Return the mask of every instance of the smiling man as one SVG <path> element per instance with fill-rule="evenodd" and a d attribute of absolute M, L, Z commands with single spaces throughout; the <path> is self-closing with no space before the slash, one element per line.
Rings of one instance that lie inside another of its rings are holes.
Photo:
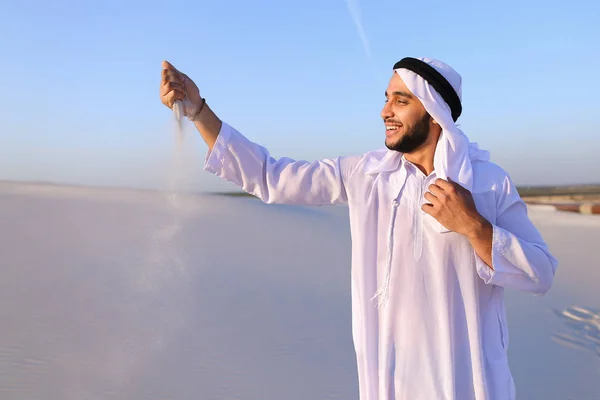
<path fill-rule="evenodd" d="M 164 61 L 160 90 L 161 102 L 171 108 L 175 100 L 186 100 L 185 113 L 194 123 L 210 149 L 203 169 L 235 184 L 265 202 L 309 205 L 348 204 L 352 237 L 352 330 L 357 361 L 360 400 L 509 400 L 515 398 L 515 390 L 507 359 L 508 334 L 504 303 L 504 288 L 512 288 L 540 295 L 549 291 L 558 263 L 528 217 L 527 210 L 506 171 L 489 161 L 488 153 L 469 141 L 455 123 L 462 111 L 461 75 L 439 60 L 406 58 L 396 63 L 385 94 L 386 102 L 381 114 L 385 127 L 385 148 L 358 156 L 327 159 L 312 162 L 272 158 L 264 147 L 250 141 L 238 131 L 218 118 L 205 102 L 193 80 Z"/>

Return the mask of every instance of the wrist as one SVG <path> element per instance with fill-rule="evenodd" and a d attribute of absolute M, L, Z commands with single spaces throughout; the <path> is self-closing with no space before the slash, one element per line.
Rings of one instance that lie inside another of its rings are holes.
<path fill-rule="evenodd" d="M 205 98 L 201 98 L 200 104 L 194 107 L 188 115 L 188 119 L 191 121 L 196 121 L 199 119 L 202 112 L 205 107 L 206 103 Z"/>
<path fill-rule="evenodd" d="M 469 239 L 469 240 L 473 240 L 488 235 L 486 235 L 489 231 L 493 231 L 493 227 L 491 223 L 480 214 L 473 219 L 468 228 L 465 234 Z"/>

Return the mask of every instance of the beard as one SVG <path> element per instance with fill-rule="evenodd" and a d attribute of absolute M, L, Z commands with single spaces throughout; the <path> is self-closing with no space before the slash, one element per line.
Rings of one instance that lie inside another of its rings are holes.
<path fill-rule="evenodd" d="M 429 138 L 431 117 L 429 113 L 426 113 L 414 126 L 410 126 L 401 138 L 394 143 L 388 145 L 386 141 L 386 147 L 391 150 L 409 154 L 420 148 L 427 140 Z"/>

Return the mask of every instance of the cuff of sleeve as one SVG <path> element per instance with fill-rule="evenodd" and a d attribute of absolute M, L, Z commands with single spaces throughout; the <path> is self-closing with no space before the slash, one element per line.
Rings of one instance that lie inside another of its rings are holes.
<path fill-rule="evenodd" d="M 502 229 L 494 225 L 493 228 L 492 253 L 492 269 L 475 253 L 476 266 L 477 272 L 481 279 L 487 284 L 497 284 L 503 274 L 506 272 L 502 261 L 502 255 L 509 240 L 506 232 Z"/>
<path fill-rule="evenodd" d="M 222 121 L 222 125 L 216 141 L 212 149 L 207 153 L 203 170 L 212 174 L 219 175 L 222 170 L 226 153 L 231 139 L 231 126 Z"/>

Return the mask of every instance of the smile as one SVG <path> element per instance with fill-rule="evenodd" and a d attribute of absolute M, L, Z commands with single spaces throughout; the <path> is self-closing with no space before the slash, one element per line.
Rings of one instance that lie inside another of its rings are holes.
<path fill-rule="evenodd" d="M 395 133 L 399 130 L 400 126 L 398 125 L 386 125 L 386 135 L 390 135 Z"/>

